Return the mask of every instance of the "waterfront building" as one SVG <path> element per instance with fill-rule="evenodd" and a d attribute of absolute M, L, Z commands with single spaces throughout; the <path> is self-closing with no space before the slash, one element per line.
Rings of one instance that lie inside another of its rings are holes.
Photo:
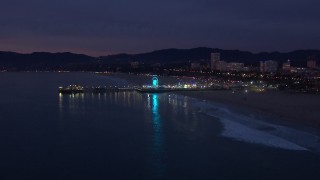
<path fill-rule="evenodd" d="M 211 70 L 218 70 L 217 67 L 217 65 L 220 60 L 220 53 L 214 52 L 216 53 L 211 53 Z"/>
<path fill-rule="evenodd" d="M 137 61 L 132 62 L 130 63 L 131 67 L 131 68 L 135 69 L 139 68 L 139 62 Z"/>
<path fill-rule="evenodd" d="M 291 67 L 291 73 L 295 73 L 304 74 L 308 71 L 307 70 L 306 68 L 296 67 Z"/>
<path fill-rule="evenodd" d="M 270 73 L 276 73 L 278 69 L 278 63 L 277 61 L 269 60 L 267 61 L 260 61 L 260 72 L 265 73 L 265 72 Z"/>
<path fill-rule="evenodd" d="M 202 69 L 201 68 L 201 67 L 200 63 L 191 63 L 191 69 L 196 70 Z"/>
<path fill-rule="evenodd" d="M 244 63 L 232 62 L 230 63 L 228 63 L 227 66 L 227 70 L 230 71 L 234 71 L 238 72 L 243 70 L 244 66 Z"/>
<path fill-rule="evenodd" d="M 249 66 L 245 66 L 243 69 L 243 71 L 248 72 L 253 71 L 253 68 Z"/>
<path fill-rule="evenodd" d="M 291 64 L 290 60 L 287 60 L 287 62 L 283 63 L 282 70 L 288 72 L 292 71 L 291 70 Z"/>
<path fill-rule="evenodd" d="M 316 67 L 316 60 L 315 56 L 309 56 L 307 62 L 307 66 L 308 68 L 315 69 Z"/>
<path fill-rule="evenodd" d="M 223 71 L 227 71 L 227 67 L 228 63 L 225 61 L 218 61 L 217 64 L 217 70 L 223 72 Z"/>
<path fill-rule="evenodd" d="M 265 71 L 265 62 L 264 61 L 260 61 L 260 72 L 264 73 Z"/>

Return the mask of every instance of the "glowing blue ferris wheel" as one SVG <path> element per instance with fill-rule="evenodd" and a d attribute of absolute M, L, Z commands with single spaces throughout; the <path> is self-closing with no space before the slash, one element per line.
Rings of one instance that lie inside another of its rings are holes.
<path fill-rule="evenodd" d="M 152 79 L 152 84 L 153 88 L 158 88 L 159 82 L 158 77 L 157 76 L 153 76 Z"/>

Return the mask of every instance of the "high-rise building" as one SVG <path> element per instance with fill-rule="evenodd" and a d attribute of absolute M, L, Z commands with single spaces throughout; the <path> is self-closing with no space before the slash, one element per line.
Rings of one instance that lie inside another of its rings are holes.
<path fill-rule="evenodd" d="M 269 60 L 267 61 L 260 61 L 260 72 L 264 73 L 265 72 L 272 73 L 276 73 L 278 69 L 278 63 L 277 61 Z"/>
<path fill-rule="evenodd" d="M 220 53 L 211 53 L 211 70 L 218 70 L 217 67 L 218 63 L 220 60 Z"/>
<path fill-rule="evenodd" d="M 265 62 L 264 61 L 260 61 L 260 72 L 264 73 L 265 71 Z"/>
<path fill-rule="evenodd" d="M 307 62 L 307 67 L 312 69 L 316 68 L 316 60 L 315 56 L 309 56 Z"/>
<path fill-rule="evenodd" d="M 265 71 L 268 72 L 272 73 L 276 73 L 278 69 L 278 63 L 277 61 L 269 60 L 267 61 L 265 61 Z"/>
<path fill-rule="evenodd" d="M 282 69 L 283 71 L 287 71 L 290 72 L 291 70 L 291 64 L 289 59 L 287 62 L 283 63 Z"/>

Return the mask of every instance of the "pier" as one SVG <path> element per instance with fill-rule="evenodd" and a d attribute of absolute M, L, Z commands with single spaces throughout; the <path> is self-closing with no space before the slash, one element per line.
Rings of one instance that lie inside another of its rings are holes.
<path fill-rule="evenodd" d="M 135 91 L 135 87 L 122 87 L 112 86 L 106 87 L 108 86 L 100 87 L 102 86 L 92 87 L 85 87 L 77 85 L 70 85 L 66 87 L 59 87 L 59 93 L 64 94 L 70 94 L 87 93 L 99 93 L 116 92 L 133 91 Z"/>
<path fill-rule="evenodd" d="M 84 87 L 76 85 L 69 85 L 71 86 L 63 87 L 59 87 L 59 93 L 64 94 L 69 94 L 88 93 L 95 93 L 100 94 L 98 93 L 118 92 L 131 92 L 135 91 L 139 93 L 157 93 L 176 92 L 195 91 L 206 91 L 221 90 L 225 90 L 227 89 L 215 88 L 169 88 L 159 87 L 155 88 L 149 87 L 119 87 L 115 86 L 107 87 L 99 87 L 101 86 L 95 87 Z"/>
<path fill-rule="evenodd" d="M 170 85 L 164 85 L 160 86 L 159 81 L 157 76 L 153 76 L 152 79 L 152 85 L 134 86 L 121 86 L 123 87 L 115 86 L 105 86 L 89 87 L 85 87 L 78 85 L 70 85 L 66 87 L 59 87 L 59 93 L 64 94 L 90 93 L 98 93 L 119 92 L 126 92 L 135 91 L 141 93 L 159 93 L 174 92 L 195 91 L 202 91 L 223 90 L 228 90 L 220 87 L 214 87 L 210 86 L 202 85 L 197 86 L 196 84 Z"/>

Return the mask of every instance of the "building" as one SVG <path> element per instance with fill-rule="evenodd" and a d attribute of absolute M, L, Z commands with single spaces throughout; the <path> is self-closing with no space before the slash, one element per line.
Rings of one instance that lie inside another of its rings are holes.
<path fill-rule="evenodd" d="M 282 70 L 288 72 L 292 71 L 291 70 L 291 63 L 289 59 L 287 62 L 283 63 Z"/>
<path fill-rule="evenodd" d="M 130 63 L 131 67 L 131 68 L 135 69 L 139 68 L 139 64 L 141 64 L 137 61 L 133 62 Z"/>
<path fill-rule="evenodd" d="M 227 67 L 228 63 L 225 61 L 218 61 L 217 64 L 217 69 L 216 70 L 223 72 L 223 71 L 227 71 Z"/>
<path fill-rule="evenodd" d="M 265 73 L 265 72 L 270 73 L 276 73 L 278 69 L 278 63 L 277 61 L 269 60 L 267 61 L 260 61 L 260 72 Z"/>
<path fill-rule="evenodd" d="M 252 66 L 245 66 L 243 69 L 243 71 L 248 72 L 252 71 L 256 71 L 256 68 Z"/>
<path fill-rule="evenodd" d="M 219 61 L 220 61 L 220 53 L 211 53 L 211 70 L 217 70 L 217 66 Z"/>
<path fill-rule="evenodd" d="M 316 60 L 315 56 L 309 56 L 307 62 L 307 66 L 308 68 L 315 69 L 316 67 Z"/>
<path fill-rule="evenodd" d="M 265 62 L 264 61 L 260 61 L 260 72 L 264 73 L 265 71 Z"/>
<path fill-rule="evenodd" d="M 202 69 L 201 68 L 201 67 L 200 63 L 191 63 L 191 69 L 196 70 Z"/>
<path fill-rule="evenodd" d="M 242 71 L 244 67 L 244 63 L 230 62 L 232 63 L 228 63 L 227 66 L 227 71 L 238 71 L 236 72 Z"/>
<path fill-rule="evenodd" d="M 291 73 L 305 74 L 307 72 L 307 68 L 295 67 L 291 67 Z"/>
<path fill-rule="evenodd" d="M 278 70 L 278 63 L 277 61 L 269 60 L 267 61 L 265 61 L 265 72 L 276 73 Z"/>
<path fill-rule="evenodd" d="M 219 72 L 233 71 L 237 71 L 237 72 L 245 70 L 244 69 L 244 63 L 240 63 L 236 62 L 227 63 L 226 61 L 217 61 L 215 64 L 216 66 L 214 70 L 221 71 Z"/>

